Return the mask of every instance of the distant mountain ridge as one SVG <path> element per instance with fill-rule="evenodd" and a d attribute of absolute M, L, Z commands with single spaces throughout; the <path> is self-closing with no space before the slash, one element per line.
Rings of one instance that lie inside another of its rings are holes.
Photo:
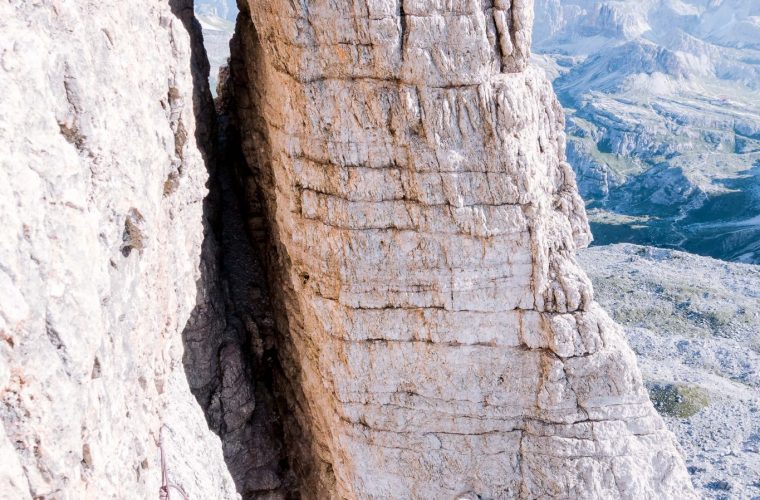
<path fill-rule="evenodd" d="M 236 0 L 197 0 L 195 3 L 195 10 L 196 14 L 211 15 L 225 19 L 234 23 L 238 12 Z"/>
<path fill-rule="evenodd" d="M 218 73 L 221 66 L 226 65 L 230 53 L 229 42 L 235 30 L 235 24 L 238 12 L 235 0 L 201 0 L 196 2 L 194 8 L 196 17 L 201 25 L 203 31 L 204 43 L 210 65 L 210 74 L 209 78 L 211 90 L 215 97 L 218 80 Z"/>
<path fill-rule="evenodd" d="M 599 243 L 626 241 L 672 247 L 729 260 L 760 263 L 760 28 L 760 2 L 752 0 L 645 0 L 639 1 L 537 0 L 534 45 L 538 61 L 550 74 L 567 115 L 568 157 L 578 175 L 579 187 L 588 204 L 595 236 Z"/>

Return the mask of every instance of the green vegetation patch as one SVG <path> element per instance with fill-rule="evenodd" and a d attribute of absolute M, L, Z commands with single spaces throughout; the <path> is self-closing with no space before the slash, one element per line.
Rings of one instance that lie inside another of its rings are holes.
<path fill-rule="evenodd" d="M 683 384 L 657 383 L 646 384 L 650 397 L 657 411 L 663 415 L 680 418 L 688 418 L 694 415 L 709 405 L 709 393 L 700 386 Z"/>

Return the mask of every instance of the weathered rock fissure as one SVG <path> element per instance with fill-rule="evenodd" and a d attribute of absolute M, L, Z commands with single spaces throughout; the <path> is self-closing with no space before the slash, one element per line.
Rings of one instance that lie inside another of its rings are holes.
<path fill-rule="evenodd" d="M 221 437 L 225 461 L 243 499 L 264 498 L 297 498 L 297 483 L 289 465 L 283 445 L 283 427 L 278 405 L 282 404 L 274 378 L 280 371 L 275 338 L 274 317 L 263 256 L 267 253 L 268 232 L 256 192 L 248 193 L 238 176 L 245 174 L 234 109 L 233 92 L 228 86 L 228 71 L 224 69 L 220 79 L 215 118 L 215 154 L 210 171 L 209 194 L 204 202 L 204 242 L 201 258 L 202 277 L 198 284 L 198 303 L 183 333 L 185 348 L 184 364 L 192 390 L 205 413 L 210 428 Z"/>
<path fill-rule="evenodd" d="M 274 214 L 276 210 L 265 194 L 275 188 L 275 182 L 267 168 L 268 149 L 267 132 L 261 113 L 264 96 L 254 95 L 256 72 L 257 60 L 261 56 L 258 37 L 246 6 L 242 6 L 231 45 L 230 73 L 225 90 L 230 129 L 237 139 L 239 161 L 234 164 L 234 176 L 237 188 L 244 202 L 247 232 L 258 242 L 257 249 L 265 267 L 269 285 L 273 324 L 273 339 L 277 362 L 269 376 L 277 395 L 275 411 L 282 424 L 282 438 L 285 444 L 285 454 L 296 480 L 291 482 L 287 495 L 309 498 L 313 489 L 305 485 L 309 479 L 331 467 L 330 461 L 319 459 L 325 452 L 315 438 L 312 426 L 308 419 L 310 403 L 302 391 L 303 374 L 300 368 L 291 333 L 303 328 L 298 315 L 292 316 L 285 304 L 293 303 L 297 295 L 289 274 L 290 264 L 287 253 L 282 251 L 277 236 L 278 223 Z M 294 279 L 305 286 L 312 278 L 306 273 L 301 273 Z M 334 485 L 328 483 L 326 492 L 334 489 Z"/>

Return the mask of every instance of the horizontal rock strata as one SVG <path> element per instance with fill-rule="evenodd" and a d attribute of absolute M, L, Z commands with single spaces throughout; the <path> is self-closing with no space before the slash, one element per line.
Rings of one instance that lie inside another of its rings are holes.
<path fill-rule="evenodd" d="M 290 448 L 308 498 L 451 498 L 468 492 L 486 498 L 690 498 L 694 495 L 677 446 L 650 403 L 633 356 L 618 328 L 594 302 L 592 287 L 572 255 L 590 239 L 585 213 L 565 156 L 562 111 L 545 76 L 528 63 L 532 10 L 531 1 L 404 0 L 316 1 L 250 0 L 240 20 L 232 55 L 244 147 L 252 171 L 250 197 L 261 191 L 277 251 L 269 258 L 282 358 L 288 388 Z"/>

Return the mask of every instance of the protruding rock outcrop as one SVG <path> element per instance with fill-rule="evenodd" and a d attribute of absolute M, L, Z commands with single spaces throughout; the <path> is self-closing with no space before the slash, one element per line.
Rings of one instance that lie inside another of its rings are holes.
<path fill-rule="evenodd" d="M 562 112 L 544 75 L 528 64 L 532 8 L 531 1 L 406 0 L 318 1 L 251 0 L 239 21 L 233 52 L 233 70 L 245 152 L 252 172 L 249 196 L 263 195 L 276 251 L 269 259 L 287 400 L 294 417 L 285 428 L 296 469 L 305 480 L 303 491 L 307 498 L 449 498 L 469 492 L 484 498 L 692 498 L 693 494 L 680 452 L 647 397 L 633 356 L 616 326 L 594 302 L 590 282 L 574 260 L 574 250 L 590 241 L 586 218 L 565 153 Z"/>

